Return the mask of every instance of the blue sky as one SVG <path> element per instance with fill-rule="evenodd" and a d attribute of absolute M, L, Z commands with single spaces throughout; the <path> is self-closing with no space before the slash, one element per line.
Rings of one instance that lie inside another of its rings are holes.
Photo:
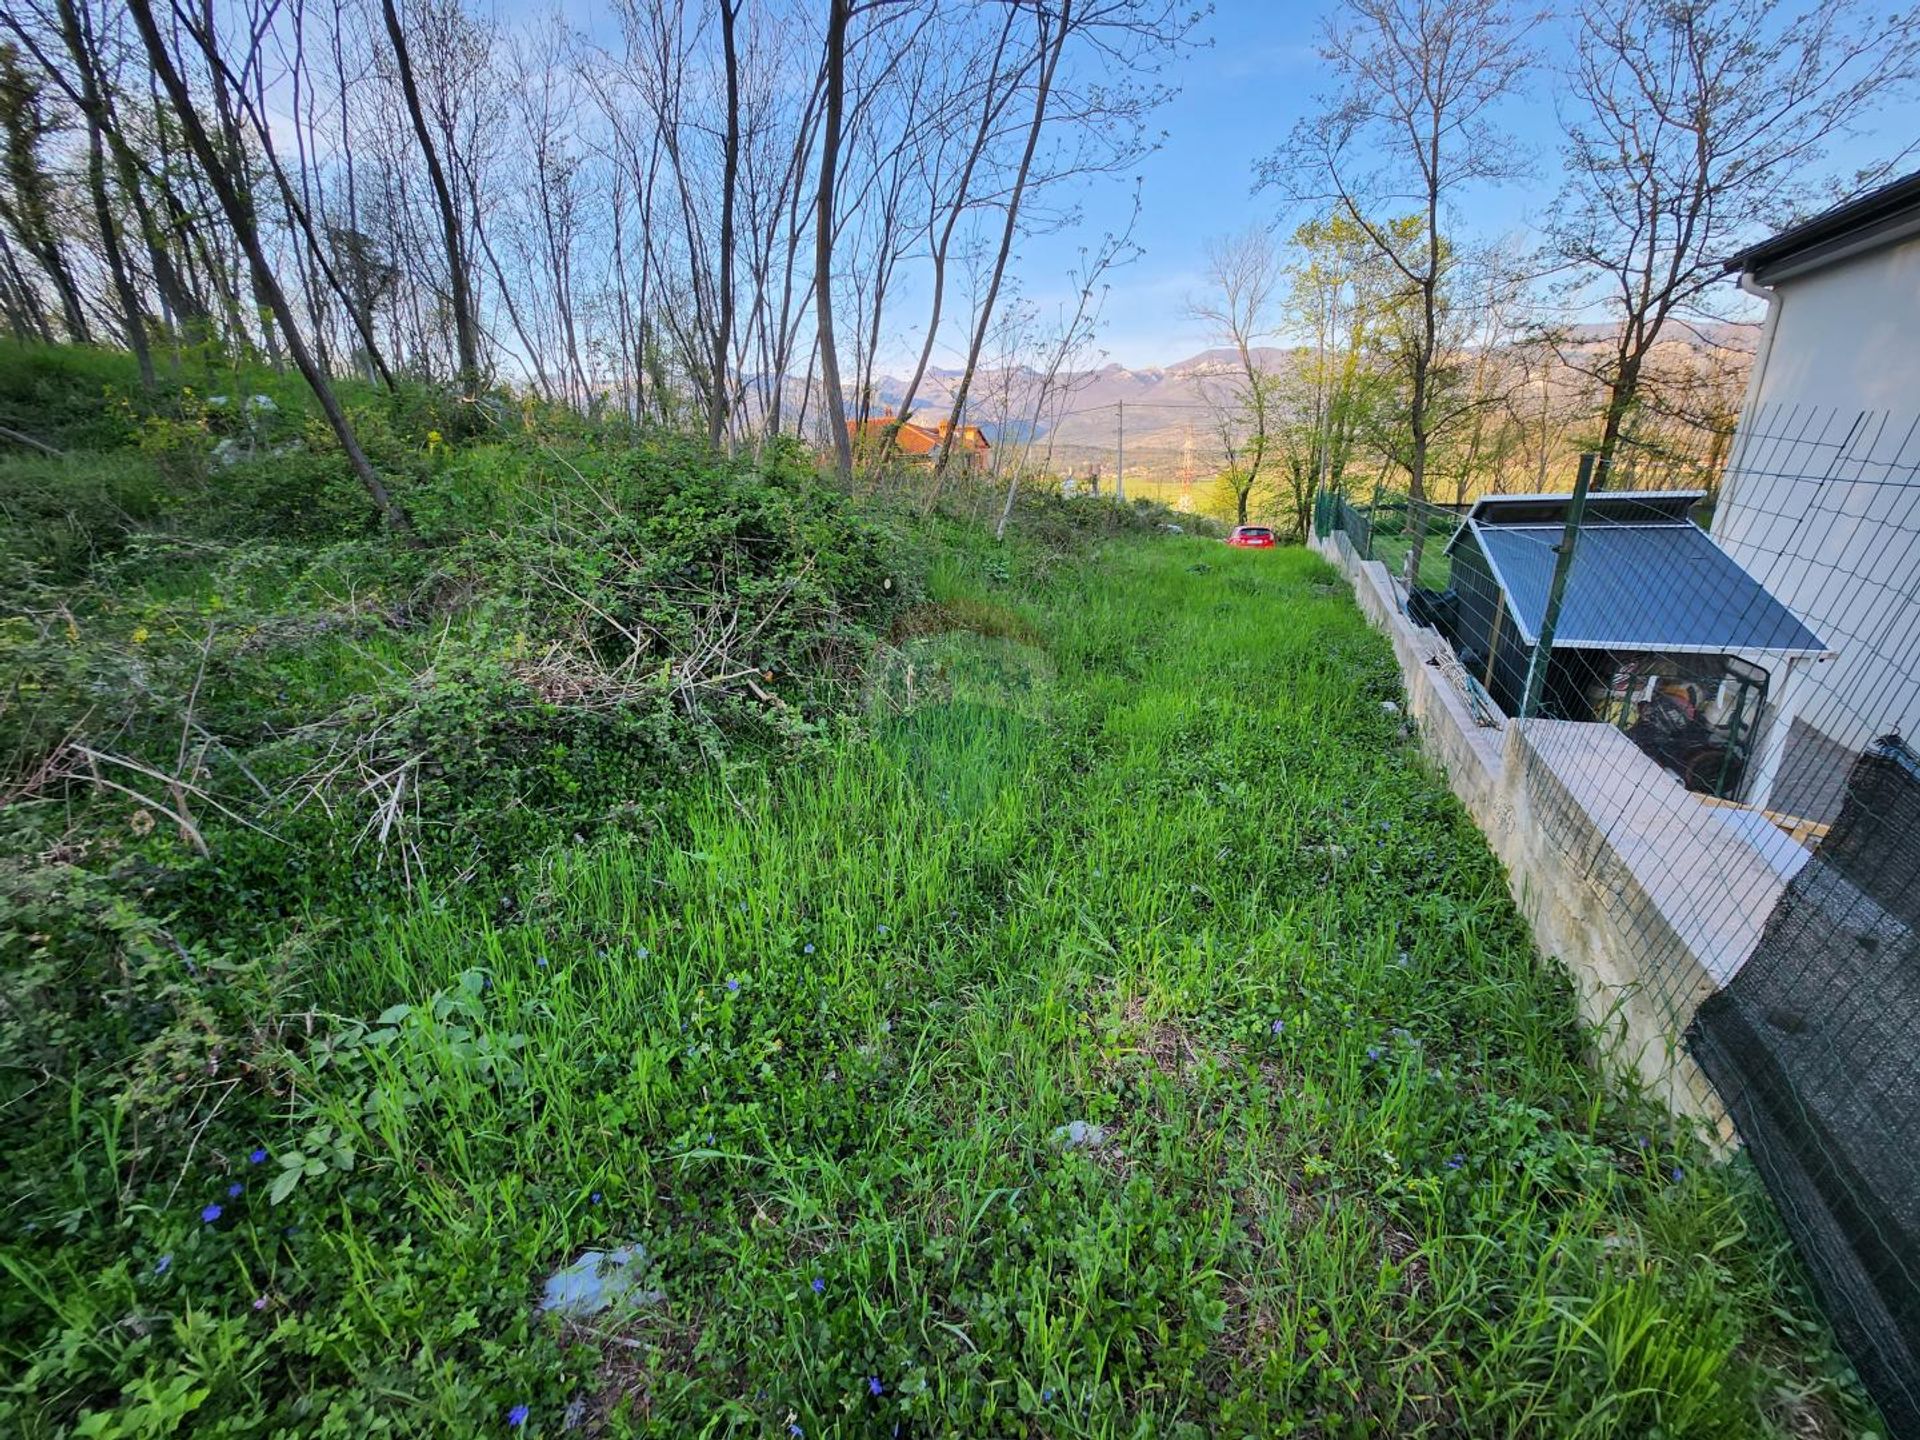
<path fill-rule="evenodd" d="M 1202 247 L 1209 236 L 1229 234 L 1276 217 L 1275 197 L 1250 193 L 1255 161 L 1279 144 L 1300 117 L 1313 111 L 1315 94 L 1328 83 L 1316 49 L 1321 18 L 1333 6 L 1320 0 L 1222 0 L 1204 30 L 1213 45 L 1184 59 L 1167 78 L 1182 91 L 1158 116 L 1158 127 L 1169 132 L 1161 148 L 1140 165 L 1144 203 L 1136 235 L 1147 254 L 1115 278 L 1101 343 L 1111 359 L 1133 368 L 1174 362 L 1206 347 L 1205 329 L 1186 314 L 1186 298 L 1199 287 Z M 1520 143 L 1537 157 L 1536 181 L 1478 194 L 1467 207 L 1469 223 L 1485 238 L 1526 231 L 1553 199 L 1558 125 L 1539 76 L 1533 96 L 1510 107 L 1505 119 Z M 1876 161 L 1920 136 L 1920 101 L 1910 101 L 1879 116 L 1873 134 L 1855 140 L 1831 160 L 1836 171 Z M 1042 297 L 1072 263 L 1084 234 L 1043 237 L 1022 247 L 1022 272 L 1031 293 Z M 1111 187 L 1086 195 L 1086 231 L 1098 233 L 1124 198 L 1124 191 Z M 1555 43 L 1552 32 L 1542 32 L 1542 49 Z"/>

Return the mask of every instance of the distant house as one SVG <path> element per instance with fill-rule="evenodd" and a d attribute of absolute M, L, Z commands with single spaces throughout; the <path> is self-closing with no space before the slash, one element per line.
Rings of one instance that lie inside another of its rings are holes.
<path fill-rule="evenodd" d="M 1771 676 L 1768 731 L 1761 738 L 1744 799 L 1776 811 L 1827 821 L 1837 813 L 1851 763 L 1885 734 L 1920 735 L 1920 172 L 1845 203 L 1728 259 L 1742 290 L 1767 300 L 1768 311 L 1713 524 L 1714 536 L 1733 557 L 1824 637 L 1837 653 L 1831 660 L 1795 663 Z"/>
<path fill-rule="evenodd" d="M 897 453 L 919 459 L 930 459 L 938 453 L 951 431 L 950 422 L 943 420 L 933 425 L 898 420 L 890 407 L 865 421 L 849 420 L 847 426 L 856 453 L 873 453 L 886 443 L 887 431 L 896 429 L 894 447 Z M 969 470 L 977 471 L 985 468 L 991 447 L 978 425 L 962 425 L 956 445 L 955 462 Z"/>

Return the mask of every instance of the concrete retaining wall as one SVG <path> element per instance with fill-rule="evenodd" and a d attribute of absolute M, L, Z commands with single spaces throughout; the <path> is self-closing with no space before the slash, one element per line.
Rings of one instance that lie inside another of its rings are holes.
<path fill-rule="evenodd" d="M 1679 1038 L 1700 1002 L 1752 955 L 1768 913 L 1807 854 L 1757 814 L 1703 804 L 1611 726 L 1540 720 L 1481 725 L 1437 659 L 1448 647 L 1438 632 L 1412 624 L 1401 611 L 1385 565 L 1360 559 L 1343 532 L 1312 542 L 1349 580 L 1361 609 L 1392 641 L 1405 682 L 1406 702 L 1426 755 L 1437 763 L 1507 869 L 1511 891 L 1541 950 L 1566 965 L 1610 1060 L 1630 1071 L 1677 1111 L 1702 1118 L 1730 1139 L 1724 1112 Z"/>

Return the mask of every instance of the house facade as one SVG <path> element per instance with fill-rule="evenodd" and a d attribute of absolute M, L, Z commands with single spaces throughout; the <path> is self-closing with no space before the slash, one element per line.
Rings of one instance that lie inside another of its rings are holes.
<path fill-rule="evenodd" d="M 936 456 L 952 432 L 951 423 L 945 419 L 931 425 L 897 419 L 890 407 L 864 421 L 848 420 L 847 427 L 856 453 L 876 457 L 890 430 L 894 432 L 895 454 L 917 459 L 929 460 Z M 967 471 L 980 471 L 987 467 L 991 446 L 978 425 L 962 425 L 954 445 L 956 462 Z"/>
<path fill-rule="evenodd" d="M 1760 582 L 1826 639 L 1833 656 L 1784 664 L 1770 679 L 1768 717 L 1743 798 L 1762 808 L 1823 821 L 1837 813 L 1851 760 L 1887 734 L 1920 735 L 1920 172 L 1824 213 L 1728 260 L 1728 272 L 1769 307 L 1713 524 L 1715 539 Z"/>

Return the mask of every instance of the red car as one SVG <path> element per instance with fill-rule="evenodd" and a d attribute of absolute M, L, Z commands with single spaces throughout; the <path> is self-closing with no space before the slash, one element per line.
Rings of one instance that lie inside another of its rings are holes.
<path fill-rule="evenodd" d="M 1236 527 L 1228 536 L 1225 543 L 1230 546 L 1246 548 L 1272 548 L 1277 543 L 1273 533 L 1269 528 L 1249 525 Z"/>

